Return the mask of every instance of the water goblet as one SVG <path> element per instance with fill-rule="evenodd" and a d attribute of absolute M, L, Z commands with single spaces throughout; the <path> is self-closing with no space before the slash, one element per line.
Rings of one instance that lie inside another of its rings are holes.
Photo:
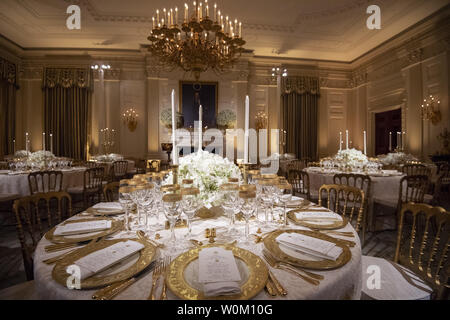
<path fill-rule="evenodd" d="M 200 193 L 198 188 L 182 188 L 181 190 L 183 211 L 187 218 L 188 233 L 184 237 L 190 239 L 192 235 L 192 219 L 195 215 L 196 211 L 201 207 L 202 201 L 200 197 Z"/>
<path fill-rule="evenodd" d="M 256 200 L 256 192 L 252 191 L 239 191 L 240 205 L 241 211 L 245 220 L 245 239 L 244 243 L 248 244 L 250 243 L 250 239 L 249 222 L 250 218 L 253 214 L 255 210 Z"/>
<path fill-rule="evenodd" d="M 170 239 L 168 243 L 168 251 L 172 254 L 176 252 L 176 243 L 175 230 L 174 232 L 176 222 L 180 218 L 181 212 L 180 207 L 182 198 L 181 194 L 173 193 L 165 194 L 162 199 L 163 203 L 164 213 L 166 217 L 169 222 L 170 227 L 171 235 Z"/>
<path fill-rule="evenodd" d="M 127 235 L 131 232 L 129 220 L 130 211 L 131 211 L 133 204 L 133 200 L 131 199 L 131 195 L 134 191 L 134 187 L 129 186 L 119 187 L 119 202 L 125 212 L 125 228 Z"/>
<path fill-rule="evenodd" d="M 235 222 L 235 211 L 236 203 L 238 196 L 239 186 L 235 184 L 225 183 L 220 186 L 219 188 L 221 195 L 222 200 L 221 205 L 227 215 L 228 215 L 230 223 L 229 224 L 228 232 L 231 236 L 235 236 L 239 234 L 235 227 L 234 228 Z"/>
<path fill-rule="evenodd" d="M 279 184 L 278 183 L 277 188 L 279 191 L 279 200 L 283 205 L 283 216 L 282 218 L 283 228 L 285 228 L 288 226 L 287 215 L 287 205 L 292 198 L 292 185 L 288 184 L 289 183 L 285 183 L 283 184 Z"/>

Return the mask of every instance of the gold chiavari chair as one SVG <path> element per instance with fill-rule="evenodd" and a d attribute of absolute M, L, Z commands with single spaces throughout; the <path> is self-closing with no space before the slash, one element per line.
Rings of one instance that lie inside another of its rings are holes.
<path fill-rule="evenodd" d="M 115 161 L 113 162 L 112 171 L 112 177 L 113 181 L 120 181 L 120 180 L 125 178 L 127 174 L 128 168 L 128 161 L 124 160 L 120 160 L 122 161 Z"/>
<path fill-rule="evenodd" d="M 289 184 L 291 184 L 293 188 L 293 195 L 295 196 L 299 196 L 308 200 L 311 200 L 310 189 L 310 181 L 308 173 L 302 170 L 298 170 L 292 169 L 288 171 L 288 180 Z"/>
<path fill-rule="evenodd" d="M 119 182 L 113 182 L 106 184 L 103 188 L 103 194 L 105 201 L 109 202 L 113 202 L 118 200 L 119 194 L 118 192 L 120 184 Z"/>
<path fill-rule="evenodd" d="M 33 280 L 33 252 L 38 242 L 49 229 L 58 224 L 72 215 L 71 197 L 67 192 L 61 191 L 57 192 L 39 193 L 19 199 L 14 202 L 13 209 L 16 218 L 18 237 L 21 244 L 24 263 L 26 275 L 28 280 Z"/>
<path fill-rule="evenodd" d="M 402 166 L 401 171 L 404 173 L 408 176 L 417 175 L 421 175 L 430 176 L 431 174 L 431 169 L 422 164 L 404 164 L 406 165 Z"/>
<path fill-rule="evenodd" d="M 403 205 L 409 202 L 419 203 L 423 203 L 425 194 L 428 188 L 429 181 L 428 176 L 422 175 L 412 175 L 410 176 L 406 176 L 401 179 L 400 182 L 399 194 L 396 215 L 399 219 L 401 208 L 402 210 Z"/>
<path fill-rule="evenodd" d="M 30 194 L 50 192 L 58 192 L 62 190 L 63 175 L 61 171 L 40 171 L 36 172 L 33 172 L 28 175 L 28 179 Z"/>
<path fill-rule="evenodd" d="M 445 165 L 447 166 L 443 166 L 440 168 L 438 178 L 435 185 L 434 193 L 432 203 L 435 205 L 440 205 L 445 198 L 450 198 L 450 169 L 448 164 Z"/>
<path fill-rule="evenodd" d="M 387 291 L 376 290 L 377 292 L 372 291 L 363 285 L 363 293 L 370 297 L 375 296 L 379 299 L 407 299 L 412 297 L 418 299 L 448 299 L 448 293 L 450 286 L 450 262 L 449 258 L 450 236 L 450 213 L 440 207 L 435 207 L 425 204 L 417 204 L 411 202 L 403 205 L 400 215 L 394 261 L 392 262 L 380 258 L 368 257 L 363 256 L 363 265 L 377 265 L 380 269 L 380 274 L 388 277 L 395 284 L 383 289 Z"/>
<path fill-rule="evenodd" d="M 318 202 L 319 206 L 324 206 L 345 218 L 347 218 L 354 227 L 356 232 L 360 233 L 361 241 L 363 246 L 365 241 L 366 221 L 366 216 L 364 210 L 365 196 L 364 191 L 357 188 L 345 185 L 340 185 L 332 184 L 330 185 L 322 185 L 319 190 L 319 198 Z M 323 203 L 326 198 L 326 205 Z"/>
<path fill-rule="evenodd" d="M 83 203 L 83 210 L 87 209 L 89 204 L 89 199 L 94 199 L 96 195 L 100 202 L 103 191 L 104 167 L 88 168 L 84 173 L 84 179 L 83 186 L 75 187 L 68 188 L 67 192 L 75 197 L 81 196 Z"/>
<path fill-rule="evenodd" d="M 371 189 L 371 179 L 368 175 L 347 173 L 342 173 L 340 174 L 335 174 L 333 177 L 333 183 L 340 185 L 346 185 L 354 187 L 364 191 L 365 198 L 364 209 L 366 213 L 367 217 L 367 223 L 370 228 L 374 230 L 374 225 L 375 223 L 374 218 L 370 213 L 369 215 L 368 205 Z"/>
<path fill-rule="evenodd" d="M 311 161 L 307 163 L 307 167 L 320 167 L 320 162 L 312 161 Z"/>

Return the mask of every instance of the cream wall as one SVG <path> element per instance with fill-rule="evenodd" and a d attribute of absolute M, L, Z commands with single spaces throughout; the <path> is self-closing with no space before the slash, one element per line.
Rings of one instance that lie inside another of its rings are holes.
<path fill-rule="evenodd" d="M 374 118 L 376 113 L 398 108 L 402 108 L 403 130 L 407 132 L 406 150 L 425 159 L 441 147 L 435 136 L 449 125 L 449 107 L 448 103 L 450 54 L 449 49 L 450 22 L 437 16 L 424 22 L 350 63 L 254 57 L 252 53 L 246 53 L 232 71 L 219 76 L 211 71 L 201 75 L 201 81 L 219 82 L 219 110 L 230 109 L 237 113 L 237 127 L 244 127 L 244 103 L 246 94 L 250 95 L 251 109 L 250 127 L 254 127 L 254 117 L 261 110 L 268 114 L 269 129 L 280 128 L 280 92 L 276 82 L 270 75 L 272 67 L 282 66 L 287 68 L 290 76 L 302 75 L 318 77 L 320 81 L 318 151 L 318 157 L 333 155 L 339 149 L 339 132 L 342 131 L 345 147 L 345 130 L 349 130 L 352 147 L 363 149 L 363 130 L 368 132 L 368 155 L 374 155 Z M 168 72 L 160 68 L 145 51 L 63 51 L 49 52 L 42 50 L 25 51 L 5 43 L 3 38 L 0 42 L 0 54 L 10 59 L 14 58 L 19 65 L 19 79 L 20 89 L 17 96 L 17 128 L 16 132 L 17 148 L 24 148 L 24 132 L 28 131 L 31 135 L 31 145 L 34 150 L 40 150 L 43 124 L 42 113 L 43 96 L 41 87 L 44 66 L 70 66 L 87 67 L 93 64 L 108 63 L 112 69 L 94 73 L 94 90 L 92 98 L 91 130 L 89 147 L 91 155 L 102 153 L 99 130 L 108 127 L 117 130 L 116 145 L 112 151 L 129 156 L 167 159 L 167 155 L 161 151 L 161 142 L 169 141 L 168 131 L 158 123 L 160 114 L 164 108 L 170 108 L 170 93 L 173 88 L 176 93 L 175 105 L 179 108 L 179 82 L 183 80 L 193 80 L 190 74 L 175 71 Z M 436 126 L 421 121 L 420 106 L 424 95 L 433 94 L 441 99 L 442 121 Z M 140 115 L 136 132 L 130 132 L 122 122 L 120 116 L 127 107 L 134 107 Z M 240 142 L 237 147 L 240 152 L 243 147 Z M 274 142 L 267 138 L 274 148 Z"/>

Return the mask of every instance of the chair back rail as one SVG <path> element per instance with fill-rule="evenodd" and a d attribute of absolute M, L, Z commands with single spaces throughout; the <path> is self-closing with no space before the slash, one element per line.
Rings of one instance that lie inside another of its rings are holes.
<path fill-rule="evenodd" d="M 423 175 L 430 176 L 431 174 L 431 169 L 422 164 L 404 164 L 406 165 L 402 166 L 401 171 L 407 175 L 407 176 L 418 175 Z"/>
<path fill-rule="evenodd" d="M 448 258 L 450 242 L 450 212 L 447 212 L 444 208 L 431 206 L 427 204 L 408 202 L 402 206 L 399 223 L 395 256 L 394 261 L 406 267 L 417 274 L 431 286 L 435 291 L 439 298 L 444 298 L 448 295 L 450 271 L 450 259 Z"/>
<path fill-rule="evenodd" d="M 399 213 L 403 205 L 404 204 L 409 202 L 422 203 L 424 199 L 425 194 L 428 188 L 429 182 L 428 176 L 424 175 L 411 175 L 403 177 L 400 181 L 399 195 L 398 199 L 399 199 L 397 211 Z"/>
<path fill-rule="evenodd" d="M 293 189 L 294 195 L 299 195 L 309 200 L 311 199 L 310 190 L 310 181 L 308 173 L 306 171 L 294 169 L 290 169 L 288 172 L 288 182 L 292 185 Z"/>
<path fill-rule="evenodd" d="M 103 188 L 103 193 L 105 201 L 110 202 L 117 201 L 118 199 L 119 182 L 113 182 L 106 184 Z"/>
<path fill-rule="evenodd" d="M 113 164 L 113 179 L 115 180 L 119 180 L 125 177 L 127 173 L 128 167 L 128 161 L 124 160 L 120 160 L 122 161 L 114 161 Z"/>
<path fill-rule="evenodd" d="M 364 216 L 365 212 L 364 207 L 365 196 L 364 191 L 354 187 L 343 185 L 332 184 L 330 185 L 322 185 L 319 190 L 319 200 L 318 202 L 319 206 L 324 206 L 324 198 L 327 202 L 325 207 L 339 214 L 344 218 L 348 218 L 350 223 L 355 219 L 356 220 L 355 225 L 355 230 L 358 232 L 364 224 L 365 219 Z"/>
<path fill-rule="evenodd" d="M 61 171 L 36 171 L 38 172 L 33 172 L 28 175 L 28 179 L 30 194 L 50 192 L 57 192 L 62 191 L 63 175 Z"/>
<path fill-rule="evenodd" d="M 100 189 L 101 191 L 102 183 L 102 182 L 104 178 L 104 168 L 102 167 L 93 167 L 95 168 L 90 168 L 85 171 L 84 176 L 84 191 L 96 191 Z"/>
<path fill-rule="evenodd" d="M 57 192 L 37 193 L 36 194 L 24 197 L 15 201 L 13 206 L 13 210 L 16 218 L 18 237 L 21 245 L 27 279 L 32 281 L 33 277 L 33 262 L 32 255 L 37 244 L 47 231 L 64 220 L 72 216 L 72 209 L 71 196 L 66 192 L 61 191 Z"/>

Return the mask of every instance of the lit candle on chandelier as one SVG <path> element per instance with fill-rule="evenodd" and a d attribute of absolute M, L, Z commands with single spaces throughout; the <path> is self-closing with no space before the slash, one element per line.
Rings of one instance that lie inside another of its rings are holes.
<path fill-rule="evenodd" d="M 175 24 L 178 25 L 178 9 L 176 6 L 175 11 Z"/>
<path fill-rule="evenodd" d="M 159 12 L 159 10 L 156 10 L 157 17 L 156 20 L 158 24 L 160 23 Z"/>
<path fill-rule="evenodd" d="M 214 22 L 217 22 L 217 4 L 214 4 Z"/>
<path fill-rule="evenodd" d="M 188 5 L 189 4 L 185 3 L 184 19 L 184 22 L 187 23 L 188 21 L 188 14 L 189 8 L 188 10 Z"/>

